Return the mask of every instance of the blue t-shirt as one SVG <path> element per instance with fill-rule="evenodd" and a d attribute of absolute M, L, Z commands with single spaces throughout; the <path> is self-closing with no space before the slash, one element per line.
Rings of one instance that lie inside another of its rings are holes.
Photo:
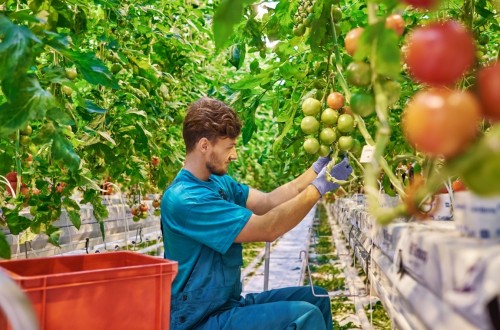
<path fill-rule="evenodd" d="M 248 186 L 238 183 L 228 175 L 221 176 L 211 175 L 208 181 L 202 181 L 183 168 L 163 194 L 161 206 L 161 218 L 164 237 L 165 257 L 178 262 L 178 273 L 172 285 L 172 294 L 174 295 L 184 290 L 188 280 L 191 286 L 202 286 L 202 283 L 212 283 L 212 280 L 199 278 L 201 276 L 213 277 L 218 270 L 199 259 L 207 259 L 207 255 L 220 254 L 223 259 L 240 259 L 229 261 L 241 263 L 241 245 L 233 243 L 253 213 L 245 207 L 249 191 Z M 196 278 L 190 279 L 192 273 L 196 273 Z M 204 268 L 202 272 L 195 270 L 200 267 Z"/>

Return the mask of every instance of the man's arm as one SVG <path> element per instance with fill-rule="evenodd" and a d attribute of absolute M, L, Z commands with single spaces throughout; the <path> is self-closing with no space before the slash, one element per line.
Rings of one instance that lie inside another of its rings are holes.
<path fill-rule="evenodd" d="M 296 226 L 307 214 L 314 205 L 319 199 L 321 195 L 315 186 L 311 185 L 307 185 L 299 194 L 285 202 L 283 202 L 266 213 L 262 215 L 253 214 L 250 218 L 245 226 L 235 240 L 236 243 L 265 241 L 269 242 L 273 241 Z M 314 172 L 312 173 L 316 176 Z"/>
<path fill-rule="evenodd" d="M 246 207 L 252 211 L 255 215 L 263 215 L 277 206 L 295 197 L 300 193 L 315 179 L 317 175 L 312 167 L 295 179 L 283 185 L 268 193 L 265 193 L 255 189 L 251 188 L 250 189 L 246 204 Z"/>
<path fill-rule="evenodd" d="M 309 169 L 298 182 L 299 185 L 309 181 L 311 176 L 317 176 L 307 184 L 300 192 L 290 199 L 279 204 L 262 215 L 252 214 L 244 227 L 234 241 L 238 243 L 247 242 L 265 241 L 269 242 L 273 241 L 296 226 L 306 215 L 322 195 L 328 192 L 338 189 L 339 183 L 331 182 L 326 178 L 327 172 L 326 166 L 316 175 L 313 170 Z M 333 167 L 330 172 L 331 175 L 339 180 L 346 180 L 352 172 L 352 169 L 348 162 L 347 156 L 343 161 Z M 278 196 L 275 200 L 267 202 L 271 204 L 280 199 Z"/>

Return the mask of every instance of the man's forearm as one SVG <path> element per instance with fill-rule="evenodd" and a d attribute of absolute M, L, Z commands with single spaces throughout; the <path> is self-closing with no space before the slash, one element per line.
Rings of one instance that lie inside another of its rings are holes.
<path fill-rule="evenodd" d="M 268 222 L 272 232 L 272 241 L 281 236 L 296 226 L 307 215 L 310 210 L 319 199 L 320 195 L 317 189 L 313 185 L 308 185 L 309 188 L 304 189 L 301 193 L 296 195 L 296 196 L 274 208 L 263 216 Z"/>
<path fill-rule="evenodd" d="M 283 185 L 270 192 L 267 197 L 268 199 L 269 210 L 293 198 L 303 191 L 317 176 L 313 169 L 309 168 L 308 170 L 295 179 L 286 184 Z"/>
<path fill-rule="evenodd" d="M 234 242 L 243 243 L 241 242 L 273 241 L 296 226 L 304 218 L 320 197 L 319 191 L 312 185 L 308 185 L 302 192 L 289 200 L 277 206 L 266 213 L 261 215 L 254 214 L 240 233 Z"/>

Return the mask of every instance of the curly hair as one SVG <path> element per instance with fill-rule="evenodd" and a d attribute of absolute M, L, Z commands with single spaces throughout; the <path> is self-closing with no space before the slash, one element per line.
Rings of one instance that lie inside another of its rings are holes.
<path fill-rule="evenodd" d="M 186 147 L 186 152 L 188 153 L 193 150 L 197 142 L 204 137 L 212 142 L 216 142 L 218 138 L 236 138 L 240 134 L 242 126 L 241 122 L 234 110 L 221 101 L 204 97 L 190 104 L 183 125 L 183 136 Z"/>

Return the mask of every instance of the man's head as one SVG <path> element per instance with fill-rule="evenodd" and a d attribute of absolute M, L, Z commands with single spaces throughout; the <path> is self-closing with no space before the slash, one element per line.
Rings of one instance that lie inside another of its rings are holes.
<path fill-rule="evenodd" d="M 203 158 L 203 165 L 207 172 L 212 174 L 221 175 L 226 174 L 229 163 L 237 158 L 235 146 L 237 138 L 241 131 L 241 123 L 234 110 L 220 101 L 208 98 L 203 98 L 190 105 L 184 121 L 183 135 L 186 146 L 186 151 L 189 156 L 190 152 Z"/>
<path fill-rule="evenodd" d="M 183 137 L 185 142 L 187 154 L 193 150 L 201 138 L 205 138 L 214 143 L 221 138 L 229 138 L 234 139 L 238 137 L 241 131 L 241 122 L 232 108 L 220 101 L 206 97 L 203 97 L 190 105 L 183 124 Z"/>

